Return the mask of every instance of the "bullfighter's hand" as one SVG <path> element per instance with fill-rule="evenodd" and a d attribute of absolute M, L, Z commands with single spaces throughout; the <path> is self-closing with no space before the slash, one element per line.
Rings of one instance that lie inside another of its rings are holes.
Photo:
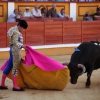
<path fill-rule="evenodd" d="M 24 44 L 22 47 L 23 48 L 26 50 L 27 50 L 27 48 Z"/>

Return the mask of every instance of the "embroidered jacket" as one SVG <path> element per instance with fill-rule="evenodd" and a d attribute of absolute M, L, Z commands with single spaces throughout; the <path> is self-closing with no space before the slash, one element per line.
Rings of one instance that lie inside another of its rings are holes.
<path fill-rule="evenodd" d="M 19 31 L 17 26 L 13 26 L 15 27 L 12 27 L 9 29 L 7 33 L 9 40 L 10 45 L 14 45 L 19 47 L 17 48 L 21 48 L 23 44 L 23 39 L 22 35 Z"/>

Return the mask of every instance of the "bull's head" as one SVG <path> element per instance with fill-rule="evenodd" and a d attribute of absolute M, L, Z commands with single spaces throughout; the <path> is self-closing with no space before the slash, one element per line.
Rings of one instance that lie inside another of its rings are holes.
<path fill-rule="evenodd" d="M 71 83 L 74 84 L 78 83 L 77 82 L 78 77 L 83 74 L 86 70 L 85 66 L 81 64 L 73 63 L 63 63 L 63 65 L 67 65 L 70 70 Z"/>

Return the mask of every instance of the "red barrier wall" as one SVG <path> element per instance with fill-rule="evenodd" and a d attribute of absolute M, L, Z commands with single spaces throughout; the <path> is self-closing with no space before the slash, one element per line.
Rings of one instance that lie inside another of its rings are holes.
<path fill-rule="evenodd" d="M 28 22 L 28 26 L 30 26 L 22 33 L 24 38 L 24 43 L 27 44 L 34 46 L 35 45 L 40 45 L 57 44 L 61 44 L 76 43 L 80 43 L 84 41 L 89 41 L 94 40 L 95 42 L 96 38 L 99 42 L 100 40 L 100 21 L 74 21 L 76 22 L 72 21 L 52 21 L 38 22 L 40 21 L 36 22 L 37 21 L 33 22 Z M 17 23 L 9 23 L 3 22 L 5 23 L 0 23 L 0 48 L 3 47 L 7 47 L 9 46 L 7 38 L 7 32 L 9 28 L 15 25 L 17 25 Z"/>

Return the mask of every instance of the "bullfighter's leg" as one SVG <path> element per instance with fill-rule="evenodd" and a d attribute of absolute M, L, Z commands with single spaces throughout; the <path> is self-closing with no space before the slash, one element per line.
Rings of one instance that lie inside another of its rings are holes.
<path fill-rule="evenodd" d="M 10 71 L 13 65 L 12 62 L 12 58 L 13 60 L 11 50 L 10 48 L 10 57 L 7 65 L 3 72 L 2 77 L 0 89 L 3 90 L 4 89 L 8 89 L 8 88 L 5 84 L 5 82 L 6 78 Z"/>
<path fill-rule="evenodd" d="M 19 87 L 17 84 L 17 80 L 18 72 L 18 68 L 21 61 L 21 58 L 20 49 L 16 47 L 13 47 L 13 53 L 12 51 L 13 58 L 13 62 L 12 75 L 13 85 L 13 89 L 11 90 L 16 91 L 24 91 L 24 89 Z"/>

